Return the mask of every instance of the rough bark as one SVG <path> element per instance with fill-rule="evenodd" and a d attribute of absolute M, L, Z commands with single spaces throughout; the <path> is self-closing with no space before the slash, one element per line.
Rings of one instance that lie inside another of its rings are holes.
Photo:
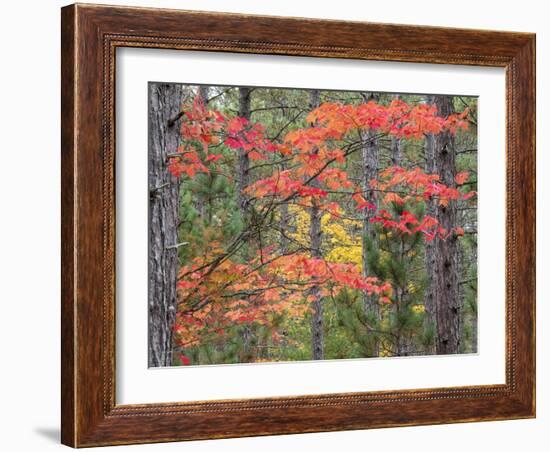
<path fill-rule="evenodd" d="M 208 220 L 209 215 L 211 214 L 211 210 L 209 208 L 208 201 L 207 197 L 200 195 L 196 197 L 195 206 L 198 213 L 200 217 L 204 220 Z M 207 108 L 209 94 L 210 88 L 208 85 L 200 85 L 197 94 L 199 99 L 203 104 Z"/>
<path fill-rule="evenodd" d="M 288 251 L 289 242 L 289 238 L 288 234 L 291 223 L 291 216 L 290 218 L 288 203 L 283 203 L 279 208 L 279 212 L 280 216 L 279 223 L 280 232 L 279 236 L 280 242 L 280 251 L 282 255 L 286 254 Z M 288 109 L 282 106 L 282 115 L 285 120 L 289 120 L 294 114 Z M 283 158 L 279 165 L 279 169 L 282 173 L 287 170 L 287 165 Z"/>
<path fill-rule="evenodd" d="M 395 166 L 399 166 L 401 163 L 401 140 L 398 138 L 392 135 L 391 140 L 391 154 L 392 164 Z"/>
<path fill-rule="evenodd" d="M 211 88 L 207 85 L 200 85 L 199 88 L 198 95 L 201 100 L 204 103 L 205 107 L 208 103 L 209 97 L 209 88 Z"/>
<path fill-rule="evenodd" d="M 378 174 L 379 147 L 373 133 L 369 131 L 360 131 L 362 143 L 362 189 L 363 195 L 367 202 L 377 205 L 377 198 L 375 192 L 370 185 L 370 181 L 377 178 Z M 376 239 L 376 233 L 370 219 L 374 216 L 375 210 L 365 209 L 363 214 L 362 223 L 362 275 L 365 277 L 371 276 L 368 263 L 368 259 L 369 241 L 373 246 Z M 380 323 L 380 309 L 376 299 L 365 291 L 362 293 L 364 310 L 367 316 L 374 316 L 376 322 Z M 378 339 L 374 339 L 372 353 L 373 356 L 378 356 L 380 345 Z M 374 95 L 363 94 L 364 101 L 377 100 Z"/>
<path fill-rule="evenodd" d="M 315 285 L 311 289 L 311 294 L 313 298 L 312 307 L 313 311 L 312 316 L 312 357 L 315 361 L 324 359 L 324 333 L 323 310 L 321 291 L 320 287 Z M 313 201 L 310 211 L 310 232 L 311 254 L 313 258 L 322 258 L 322 253 L 321 246 L 322 242 L 321 231 L 321 212 L 318 205 Z M 310 90 L 310 109 L 317 108 L 320 104 L 320 92 L 317 90 Z M 316 186 L 317 182 L 315 180 L 311 182 L 311 186 Z"/>
<path fill-rule="evenodd" d="M 434 293 L 437 328 L 436 350 L 438 354 L 455 354 L 460 352 L 461 312 L 462 305 L 459 288 L 459 278 L 460 274 L 458 241 L 456 235 L 451 235 L 445 240 L 438 237 L 434 241 L 435 264 L 434 269 Z M 448 131 L 438 134 L 435 138 L 435 149 L 434 172 L 439 174 L 441 182 L 448 186 L 454 187 L 456 171 L 455 162 L 455 145 L 453 136 Z M 436 209 L 437 218 L 441 227 L 448 231 L 457 225 L 457 210 L 456 201 L 450 201 L 447 206 L 438 205 Z M 435 96 L 434 101 L 441 116 L 446 117 L 453 113 L 452 96 Z"/>
<path fill-rule="evenodd" d="M 181 111 L 182 86 L 174 84 L 150 84 L 149 133 L 149 220 L 150 224 L 149 273 L 148 364 L 152 367 L 172 365 L 172 334 L 176 310 L 176 280 L 178 268 L 178 235 L 177 228 L 179 217 L 179 183 L 167 170 L 167 154 L 175 152 L 178 146 L 179 134 L 178 124 L 168 125 L 169 121 Z"/>
<path fill-rule="evenodd" d="M 282 256 L 288 252 L 289 239 L 287 234 L 289 233 L 290 221 L 288 205 L 287 203 L 283 203 L 280 207 L 280 218 L 279 222 L 280 234 L 280 250 Z M 284 164 L 280 165 L 283 172 L 285 169 L 285 165 Z"/>
<path fill-rule="evenodd" d="M 401 152 L 401 139 L 397 137 L 392 135 L 391 140 L 391 154 L 392 164 L 395 166 L 400 166 L 402 157 Z M 401 96 L 397 94 L 393 96 L 395 100 L 400 100 Z"/>
<path fill-rule="evenodd" d="M 238 149 L 238 159 L 237 200 L 238 204 L 244 219 L 248 206 L 247 199 L 244 192 L 245 188 L 249 185 L 249 170 L 250 164 L 247 152 L 242 149 Z M 249 120 L 251 112 L 250 109 L 250 103 L 251 89 L 247 87 L 239 87 L 239 107 L 238 116 Z"/>
<path fill-rule="evenodd" d="M 242 219 L 246 222 L 248 207 L 248 202 L 245 190 L 249 183 L 249 170 L 250 164 L 248 154 L 243 148 L 237 149 L 237 203 Z M 238 116 L 250 120 L 251 114 L 251 89 L 247 87 L 239 87 L 239 105 Z M 243 345 L 243 361 L 247 361 L 251 360 L 251 355 L 250 345 L 253 335 L 253 331 L 251 325 L 244 325 L 241 336 Z M 244 258 L 246 259 L 249 257 L 245 255 Z M 246 254 L 246 248 L 243 252 Z"/>
<path fill-rule="evenodd" d="M 425 263 L 427 271 L 427 277 L 426 286 L 424 292 L 424 305 L 425 309 L 424 328 L 426 332 L 432 333 L 426 338 L 425 351 L 426 354 L 435 354 L 436 350 L 435 345 L 435 340 L 437 335 L 436 326 L 435 283 L 436 283 L 435 274 L 436 265 L 435 258 L 435 241 L 425 241 Z M 425 152 L 425 158 L 426 162 L 425 171 L 428 173 L 434 173 L 435 167 L 435 158 L 436 140 L 433 134 L 426 135 Z M 426 202 L 426 215 L 436 217 L 437 213 L 437 207 L 436 200 L 431 200 Z"/>

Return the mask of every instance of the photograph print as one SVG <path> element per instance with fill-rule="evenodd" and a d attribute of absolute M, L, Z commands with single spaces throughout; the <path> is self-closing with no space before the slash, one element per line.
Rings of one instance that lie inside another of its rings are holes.
<path fill-rule="evenodd" d="M 477 97 L 454 95 L 210 85 L 152 82 L 148 83 L 148 201 L 149 205 L 148 280 L 148 367 L 158 367 L 404 357 L 477 353 L 478 334 L 477 303 Z"/>

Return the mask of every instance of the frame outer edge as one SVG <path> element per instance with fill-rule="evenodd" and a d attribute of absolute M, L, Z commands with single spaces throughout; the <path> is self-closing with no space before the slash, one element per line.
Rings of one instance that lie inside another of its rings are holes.
<path fill-rule="evenodd" d="M 533 165 L 532 169 L 533 187 L 534 192 L 533 197 L 533 202 L 534 220 L 532 223 L 533 245 L 533 268 L 531 277 L 532 281 L 532 288 L 534 295 L 532 303 L 533 327 L 530 346 L 532 347 L 533 365 L 532 388 L 531 394 L 532 400 L 532 415 L 536 418 L 536 387 L 537 383 L 536 370 L 536 286 L 536 232 L 536 144 L 536 34 L 534 34 L 531 44 L 532 48 L 531 58 L 532 56 L 532 84 L 531 88 L 532 96 L 532 117 L 531 121 L 532 127 L 532 145 Z"/>
<path fill-rule="evenodd" d="M 77 444 L 77 419 L 76 404 L 77 400 L 76 369 L 76 284 L 76 230 L 75 226 L 76 214 L 75 196 L 76 188 L 76 117 L 77 113 L 76 96 L 76 30 L 76 5 L 61 7 L 61 176 L 61 307 L 61 443 L 75 448 Z"/>
<path fill-rule="evenodd" d="M 518 177 L 523 183 L 516 194 L 518 209 L 517 225 L 520 247 L 518 251 L 518 282 L 517 299 L 519 306 L 517 324 L 521 329 L 518 334 L 518 365 L 523 380 L 519 382 L 518 393 L 526 417 L 536 418 L 536 35 L 532 34 L 526 45 L 519 51 L 514 60 L 517 70 L 517 84 L 521 95 L 518 95 L 517 130 Z"/>
<path fill-rule="evenodd" d="M 239 419 L 233 421 L 234 431 L 226 423 L 230 410 L 219 408 L 216 413 L 191 414 L 162 412 L 136 413 L 131 416 L 118 416 L 116 406 L 106 406 L 105 377 L 110 378 L 115 368 L 104 364 L 103 358 L 112 345 L 104 338 L 110 328 L 97 310 L 105 287 L 99 287 L 98 261 L 104 267 L 106 256 L 96 248 L 96 237 L 101 223 L 94 208 L 104 202 L 112 185 L 97 186 L 101 165 L 109 164 L 99 152 L 100 140 L 95 131 L 103 128 L 104 140 L 109 129 L 101 121 L 106 107 L 99 87 L 104 77 L 97 72 L 97 65 L 106 64 L 103 39 L 113 29 L 151 32 L 150 24 L 137 22 L 139 17 L 133 9 L 80 4 L 62 8 L 62 233 L 62 292 L 62 443 L 74 447 L 173 441 L 370 428 L 533 417 L 535 372 L 534 349 L 534 258 L 535 254 L 534 207 L 534 171 L 535 165 L 534 144 L 534 35 L 504 33 L 512 40 L 494 52 L 502 59 L 475 64 L 505 66 L 513 60 L 517 69 L 517 118 L 513 125 L 516 134 L 512 148 L 517 153 L 518 161 L 514 172 L 521 185 L 513 197 L 518 203 L 516 220 L 519 242 L 525 248 L 518 252 L 516 280 L 520 330 L 516 340 L 520 350 L 518 368 L 519 381 L 515 392 L 494 397 L 495 409 L 504 411 L 464 417 L 454 413 L 433 420 L 428 412 L 431 406 L 440 408 L 460 397 L 450 397 L 429 403 L 415 402 L 413 407 L 424 413 L 424 420 L 409 420 L 395 416 L 382 424 L 356 417 L 363 410 L 357 406 L 349 414 L 347 404 L 334 405 L 334 413 L 340 413 L 341 424 L 326 420 L 327 408 L 317 407 L 315 417 L 309 424 L 299 422 L 289 427 L 288 415 L 277 410 L 273 419 L 279 425 L 266 425 L 267 408 L 258 411 L 259 419 L 246 406 L 240 409 Z M 175 31 L 174 24 L 164 14 L 161 21 L 151 26 L 154 30 L 164 25 Z M 175 433 L 177 424 L 191 429 L 187 437 Z M 406 47 L 403 54 L 390 54 L 389 60 L 404 61 L 408 51 Z M 307 413 L 291 409 L 290 416 L 300 420 Z M 240 52 L 247 48 L 232 45 L 220 51 Z M 474 65 L 467 55 L 458 55 L 458 60 Z M 86 121 L 79 121 L 79 113 L 84 110 L 86 106 Z M 142 431 L 135 426 L 148 422 L 152 424 Z M 418 57 L 418 61 L 423 62 L 430 57 L 429 52 Z M 308 57 L 307 44 L 297 52 Z M 159 10 L 145 9 L 153 15 L 159 19 Z M 268 48 L 286 45 L 269 42 Z M 217 420 L 219 425 L 211 428 L 211 420 Z M 472 396 L 470 407 L 478 399 Z M 372 26 L 385 28 L 384 23 Z M 215 13 L 216 19 L 226 17 Z M 103 342 L 98 339 L 98 328 Z M 377 59 L 364 56 L 360 59 Z"/>

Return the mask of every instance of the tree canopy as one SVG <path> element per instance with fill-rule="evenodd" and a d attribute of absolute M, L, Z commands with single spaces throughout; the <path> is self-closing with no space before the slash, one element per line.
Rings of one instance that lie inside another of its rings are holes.
<path fill-rule="evenodd" d="M 476 351 L 476 255 L 477 100 L 471 97 L 447 97 L 452 112 L 443 112 L 434 96 L 260 88 L 183 86 L 181 111 L 169 121 L 179 132 L 177 148 L 166 150 L 166 168 L 179 188 L 177 234 L 176 313 L 172 328 L 173 365 L 346 358 Z M 450 341 L 442 324 L 451 320 L 444 300 L 460 301 L 458 348 L 442 350 L 439 344 Z M 444 295 L 435 290 L 441 285 L 437 259 L 457 277 Z M 439 173 L 429 166 L 444 168 Z M 435 302 L 426 298 L 435 293 Z"/>

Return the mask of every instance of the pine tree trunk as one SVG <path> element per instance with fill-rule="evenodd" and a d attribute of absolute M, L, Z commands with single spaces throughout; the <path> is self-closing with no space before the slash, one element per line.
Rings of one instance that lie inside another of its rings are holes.
<path fill-rule="evenodd" d="M 402 157 L 401 154 L 401 139 L 393 135 L 391 137 L 391 154 L 392 164 L 395 166 L 400 166 Z M 400 100 L 401 96 L 397 94 L 393 96 L 395 100 Z"/>
<path fill-rule="evenodd" d="M 319 286 L 313 286 L 311 289 L 311 294 L 313 298 L 312 306 L 313 310 L 312 317 L 312 356 L 314 360 L 320 360 L 324 359 L 324 337 L 323 308 L 321 290 Z M 310 232 L 311 254 L 313 258 L 322 258 L 321 241 L 322 243 L 321 230 L 321 211 L 314 200 L 310 209 Z M 317 108 L 320 104 L 320 92 L 317 90 L 310 90 L 310 110 Z M 315 180 L 311 182 L 311 186 L 318 186 Z"/>
<path fill-rule="evenodd" d="M 401 163 L 401 140 L 398 138 L 392 135 L 391 140 L 391 146 L 392 164 L 395 166 L 399 166 Z"/>
<path fill-rule="evenodd" d="M 240 148 L 238 150 L 238 162 L 237 199 L 238 205 L 241 211 L 241 214 L 245 219 L 245 215 L 248 208 L 247 201 L 244 191 L 249 184 L 249 166 L 250 166 L 248 154 L 244 149 Z M 239 107 L 238 116 L 250 120 L 250 101 L 251 89 L 246 87 L 239 87 Z"/>
<path fill-rule="evenodd" d="M 200 216 L 203 221 L 208 221 L 209 219 L 210 210 L 208 204 L 208 200 L 202 195 L 198 195 L 196 198 L 196 204 L 195 202 L 196 209 Z M 207 107 L 210 87 L 207 85 L 200 85 L 197 94 L 199 99 L 207 109 Z"/>
<path fill-rule="evenodd" d="M 201 100 L 205 106 L 207 106 L 209 98 L 209 85 L 200 85 L 199 88 L 198 95 Z"/>
<path fill-rule="evenodd" d="M 172 366 L 172 334 L 176 310 L 176 281 L 179 264 L 177 247 L 178 239 L 179 204 L 179 183 L 167 170 L 167 154 L 177 151 L 179 140 L 179 129 L 177 125 L 168 126 L 168 122 L 180 112 L 182 97 L 182 86 L 174 84 L 150 84 L 149 137 L 149 219 L 150 225 L 149 274 L 148 361 L 150 367 Z"/>
<path fill-rule="evenodd" d="M 424 292 L 424 305 L 425 309 L 424 326 L 424 330 L 430 333 L 427 338 L 431 340 L 425 345 L 425 354 L 436 354 L 435 340 L 437 335 L 436 326 L 437 325 L 436 318 L 435 289 L 436 280 L 435 241 L 425 241 L 425 263 L 427 271 L 427 283 Z M 435 172 L 435 158 L 436 140 L 433 134 L 426 135 L 425 152 L 425 156 L 426 164 L 425 171 L 430 174 Z M 426 215 L 436 218 L 437 213 L 437 200 L 429 200 L 426 204 Z"/>
<path fill-rule="evenodd" d="M 289 244 L 290 240 L 288 235 L 291 224 L 291 217 L 289 214 L 289 206 L 287 202 L 284 202 L 279 208 L 280 220 L 279 218 L 280 238 L 280 251 L 281 255 L 285 255 L 288 251 Z M 288 120 L 292 116 L 289 110 L 283 108 L 282 111 L 283 119 Z M 280 173 L 287 170 L 287 165 L 283 158 L 279 166 Z"/>
<path fill-rule="evenodd" d="M 459 250 L 457 237 L 452 233 L 445 241 L 439 237 L 434 240 L 435 268 L 434 283 L 434 296 L 436 307 L 437 334 L 436 347 L 437 354 L 455 354 L 460 352 L 461 314 L 462 305 L 459 288 Z M 455 187 L 456 168 L 455 163 L 455 150 L 454 137 L 446 130 L 435 137 L 435 173 L 439 174 L 442 183 L 451 187 Z M 456 201 L 450 201 L 447 206 L 437 205 L 437 218 L 441 227 L 448 232 L 456 226 L 457 216 L 457 208 Z M 446 96 L 435 96 L 435 103 L 441 116 L 446 117 L 453 113 L 452 97 Z"/>
<path fill-rule="evenodd" d="M 246 225 L 248 207 L 248 203 L 245 190 L 249 183 L 249 168 L 250 166 L 248 154 L 244 149 L 240 148 L 237 151 L 237 204 L 242 218 Z M 238 116 L 250 120 L 251 113 L 250 110 L 250 101 L 251 89 L 246 87 L 239 87 L 239 107 Z M 252 361 L 252 354 L 249 346 L 253 336 L 252 326 L 248 325 L 244 325 L 241 335 L 243 346 L 243 361 L 247 362 Z M 247 259 L 248 255 L 243 257 Z M 244 253 L 247 252 L 245 247 Z"/>
<path fill-rule="evenodd" d="M 279 222 L 280 234 L 280 251 L 281 255 L 285 255 L 288 251 L 289 240 L 288 237 L 290 222 L 288 204 L 284 202 L 280 207 L 280 217 Z M 285 169 L 285 164 L 281 164 L 283 172 Z"/>
<path fill-rule="evenodd" d="M 370 180 L 378 178 L 378 171 L 379 149 L 378 144 L 373 133 L 369 131 L 360 131 L 362 146 L 362 192 L 366 201 L 377 206 L 377 198 L 370 184 Z M 368 264 L 368 258 L 369 242 L 375 245 L 376 235 L 373 225 L 370 220 L 374 216 L 375 210 L 368 209 L 364 209 L 362 224 L 362 276 L 366 277 L 373 276 L 370 272 Z M 380 323 L 381 317 L 380 309 L 377 300 L 365 290 L 362 295 L 363 299 L 363 306 L 365 314 L 369 316 L 374 316 L 377 326 Z M 379 351 L 380 345 L 377 337 L 373 343 L 372 356 L 379 356 Z M 372 95 L 363 94 L 365 101 L 374 100 L 378 100 Z"/>

